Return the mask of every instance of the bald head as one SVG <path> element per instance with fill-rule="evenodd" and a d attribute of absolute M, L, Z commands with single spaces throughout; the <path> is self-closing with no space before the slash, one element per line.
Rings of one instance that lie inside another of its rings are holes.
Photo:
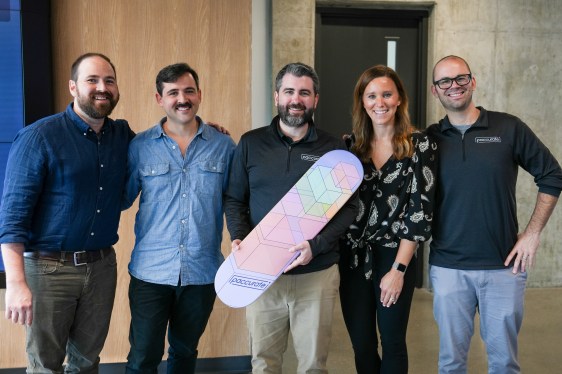
<path fill-rule="evenodd" d="M 434 82 L 436 81 L 436 72 L 440 66 L 449 62 L 455 63 L 458 64 L 462 64 L 468 69 L 468 73 L 471 73 L 471 70 L 469 64 L 462 58 L 458 56 L 453 55 L 449 55 L 449 56 L 444 57 L 438 61 L 435 65 L 433 69 L 432 77 L 432 81 Z"/>

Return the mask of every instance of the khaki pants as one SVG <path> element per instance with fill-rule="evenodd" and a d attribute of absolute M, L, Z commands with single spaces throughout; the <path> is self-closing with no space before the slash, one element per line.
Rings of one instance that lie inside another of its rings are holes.
<path fill-rule="evenodd" d="M 282 358 L 287 346 L 289 332 L 291 332 L 298 362 L 298 373 L 327 373 L 326 364 L 331 336 L 333 312 L 338 293 L 339 283 L 339 272 L 336 264 L 328 269 L 307 274 L 289 275 L 283 275 L 255 302 L 247 307 L 246 314 L 248 326 L 250 330 L 252 349 L 252 365 L 254 374 L 269 373 L 282 373 Z"/>

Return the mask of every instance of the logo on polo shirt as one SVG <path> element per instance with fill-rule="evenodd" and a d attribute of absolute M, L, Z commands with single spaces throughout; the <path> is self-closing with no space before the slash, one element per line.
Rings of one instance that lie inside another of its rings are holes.
<path fill-rule="evenodd" d="M 301 159 L 305 161 L 316 162 L 320 157 L 318 156 L 305 154 L 301 154 Z"/>
<path fill-rule="evenodd" d="M 475 143 L 501 143 L 501 137 L 497 136 L 492 136 L 494 137 L 476 137 L 475 139 Z"/>

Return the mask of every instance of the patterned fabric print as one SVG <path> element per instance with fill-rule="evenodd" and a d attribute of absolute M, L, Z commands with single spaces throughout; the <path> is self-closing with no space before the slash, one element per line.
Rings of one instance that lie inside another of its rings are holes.
<path fill-rule="evenodd" d="M 393 156 L 385 163 L 381 169 L 377 170 L 372 162 L 362 164 L 365 172 L 363 182 L 359 189 L 360 199 L 360 208 L 356 219 L 345 235 L 342 253 L 352 256 L 350 263 L 353 269 L 363 264 L 366 278 L 370 280 L 372 273 L 372 255 L 371 244 L 391 248 L 398 248 L 401 238 L 413 241 L 424 241 L 429 239 L 431 235 L 431 226 L 433 215 L 433 203 L 435 191 L 435 176 L 437 161 L 437 147 L 435 143 L 429 140 L 427 136 L 420 133 L 412 134 L 415 151 L 411 158 L 396 160 Z"/>

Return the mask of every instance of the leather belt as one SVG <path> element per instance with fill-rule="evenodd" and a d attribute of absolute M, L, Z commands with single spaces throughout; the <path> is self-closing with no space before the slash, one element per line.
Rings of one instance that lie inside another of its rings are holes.
<path fill-rule="evenodd" d="M 79 266 L 98 261 L 108 256 L 112 253 L 113 247 L 108 247 L 96 250 L 80 251 L 57 251 L 33 250 L 24 252 L 24 257 L 28 258 L 37 259 L 57 261 L 65 263 L 71 263 L 75 266 Z"/>

